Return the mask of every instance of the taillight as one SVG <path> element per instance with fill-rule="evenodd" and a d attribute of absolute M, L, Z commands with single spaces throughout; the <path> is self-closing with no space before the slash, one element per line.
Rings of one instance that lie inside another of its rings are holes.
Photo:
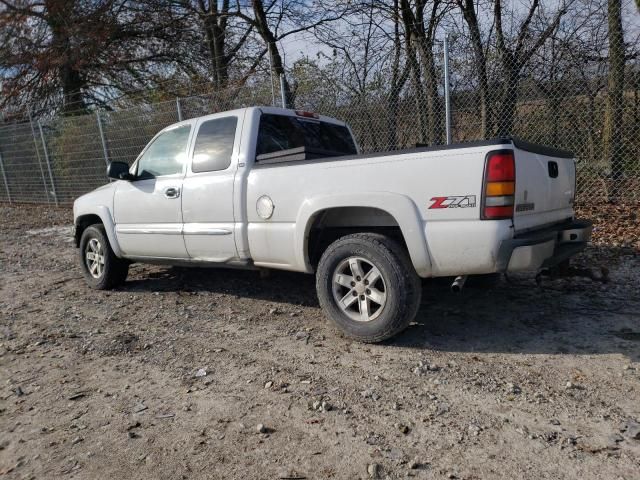
<path fill-rule="evenodd" d="M 513 152 L 512 150 L 491 151 L 487 156 L 485 168 L 484 184 L 482 204 L 482 219 L 488 219 L 492 220 L 513 218 L 515 193 L 515 164 Z"/>
<path fill-rule="evenodd" d="M 298 116 L 309 118 L 319 119 L 319 115 L 316 113 L 307 111 L 299 110 L 295 110 L 295 114 Z"/>

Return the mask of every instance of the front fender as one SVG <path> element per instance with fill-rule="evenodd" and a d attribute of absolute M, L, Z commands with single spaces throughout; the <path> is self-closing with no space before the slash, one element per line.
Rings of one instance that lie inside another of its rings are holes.
<path fill-rule="evenodd" d="M 123 256 L 115 232 L 115 228 L 112 215 L 108 207 L 103 205 L 94 205 L 89 208 L 81 208 L 83 207 L 74 208 L 74 216 L 76 227 L 80 218 L 87 215 L 96 215 L 100 218 L 103 225 L 111 247 L 115 255 L 120 258 Z"/>
<path fill-rule="evenodd" d="M 430 255 L 428 249 L 422 220 L 418 209 L 413 201 L 404 195 L 387 192 L 364 192 L 352 194 L 324 195 L 304 200 L 296 219 L 295 243 L 296 263 L 307 272 L 313 271 L 307 252 L 307 241 L 315 216 L 321 211 L 332 208 L 349 207 L 364 207 L 375 208 L 384 211 L 393 217 L 399 226 L 406 243 L 412 263 L 419 276 L 424 277 L 430 276 L 432 269 Z"/>

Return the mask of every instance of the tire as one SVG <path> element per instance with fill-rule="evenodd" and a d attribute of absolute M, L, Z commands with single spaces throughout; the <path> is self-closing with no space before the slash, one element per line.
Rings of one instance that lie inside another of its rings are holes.
<path fill-rule="evenodd" d="M 404 330 L 415 317 L 420 306 L 421 292 L 421 282 L 404 248 L 394 240 L 383 235 L 372 233 L 359 233 L 340 238 L 331 244 L 325 251 L 320 260 L 316 275 L 316 287 L 320 305 L 329 318 L 345 336 L 362 342 L 371 343 L 379 342 L 389 338 Z M 341 308 L 340 301 L 345 305 Z"/>
<path fill-rule="evenodd" d="M 92 288 L 98 290 L 106 290 L 120 285 L 125 282 L 128 273 L 129 263 L 128 261 L 118 258 L 113 252 L 102 224 L 95 224 L 88 227 L 83 231 L 80 242 L 80 262 L 82 271 L 87 284 Z M 97 255 L 103 261 L 95 260 Z"/>

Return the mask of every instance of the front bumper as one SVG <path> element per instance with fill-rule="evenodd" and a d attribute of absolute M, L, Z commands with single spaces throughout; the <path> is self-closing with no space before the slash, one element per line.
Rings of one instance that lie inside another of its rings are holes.
<path fill-rule="evenodd" d="M 591 236 L 592 223 L 586 220 L 572 220 L 566 223 L 540 230 L 517 235 L 512 239 L 504 240 L 501 244 L 498 252 L 497 265 L 497 272 L 535 271 L 541 268 L 552 267 L 573 256 L 585 248 Z"/>

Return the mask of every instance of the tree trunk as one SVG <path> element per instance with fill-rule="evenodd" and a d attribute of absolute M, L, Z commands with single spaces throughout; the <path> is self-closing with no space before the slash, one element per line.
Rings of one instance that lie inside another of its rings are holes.
<path fill-rule="evenodd" d="M 208 12 L 203 12 L 204 16 L 203 20 L 205 33 L 207 38 L 207 45 L 211 61 L 211 71 L 214 87 L 219 90 L 227 86 L 228 78 L 228 60 L 225 49 L 226 43 L 226 18 L 219 15 L 217 4 L 217 0 L 210 1 Z M 228 11 L 228 2 L 224 2 L 222 14 L 226 13 L 225 6 Z"/>
<path fill-rule="evenodd" d="M 405 32 L 405 45 L 407 60 L 411 70 L 411 76 L 414 92 L 419 123 L 419 130 L 418 143 L 429 144 L 429 122 L 428 107 L 426 97 L 427 97 L 421 77 L 421 69 L 416 54 L 416 48 L 415 27 L 417 20 L 414 15 L 408 0 L 400 0 L 401 15 Z"/>
<path fill-rule="evenodd" d="M 424 68 L 424 77 L 428 123 L 427 128 L 427 139 L 429 144 L 434 145 L 443 143 L 443 135 L 444 131 L 442 110 L 439 105 L 438 84 L 437 74 L 433 57 L 433 43 L 424 37 L 419 39 L 419 50 Z"/>
<path fill-rule="evenodd" d="M 412 67 L 414 74 L 412 78 L 418 97 L 418 105 L 421 122 L 421 142 L 432 145 L 442 143 L 444 130 L 443 126 L 444 118 L 439 104 L 438 85 L 439 84 L 433 56 L 433 38 L 437 22 L 436 11 L 438 7 L 438 3 L 434 1 L 432 13 L 428 20 L 429 24 L 425 31 L 425 24 L 424 9 L 427 1 L 415 1 L 415 13 L 409 0 L 401 0 L 400 4 L 403 23 L 406 37 L 407 55 L 415 57 L 416 50 L 421 61 L 422 69 L 417 66 L 417 59 Z M 423 81 L 420 79 L 422 73 Z"/>
<path fill-rule="evenodd" d="M 428 110 L 427 105 L 425 92 L 423 90 L 423 83 L 421 80 L 420 66 L 417 60 L 415 51 L 411 45 L 411 42 L 408 38 L 407 43 L 407 60 L 410 66 L 412 82 L 414 89 L 414 99 L 415 99 L 419 122 L 419 130 L 418 143 L 428 144 L 428 127 L 429 121 L 427 113 Z"/>
<path fill-rule="evenodd" d="M 49 14 L 46 19 L 52 33 L 52 49 L 56 58 L 49 59 L 57 63 L 58 78 L 62 87 L 63 99 L 62 113 L 66 116 L 71 115 L 77 115 L 87 113 L 87 107 L 82 93 L 86 86 L 86 81 L 78 65 L 80 61 L 76 56 L 78 51 L 74 49 L 70 30 L 73 26 L 69 25 L 68 18 L 69 14 L 75 7 L 75 0 L 58 1 L 48 0 L 45 4 Z"/>
<path fill-rule="evenodd" d="M 253 0 L 253 8 L 256 26 L 258 32 L 267 46 L 271 61 L 271 68 L 279 86 L 281 77 L 284 85 L 285 100 L 288 107 L 291 107 L 292 97 L 290 87 L 286 78 L 283 60 L 278 49 L 275 36 L 269 27 L 262 0 Z"/>
<path fill-rule="evenodd" d="M 622 150 L 624 83 L 625 57 L 621 16 L 621 0 L 608 0 L 609 56 L 608 90 L 603 137 L 603 150 L 606 161 L 610 164 L 613 183 L 611 191 L 613 196 L 617 196 L 619 189 L 619 182 L 624 172 L 624 158 Z"/>
<path fill-rule="evenodd" d="M 87 107 L 83 95 L 83 90 L 86 84 L 80 71 L 76 70 L 67 60 L 60 68 L 60 77 L 64 96 L 63 105 L 63 115 L 79 115 L 87 113 Z"/>
<path fill-rule="evenodd" d="M 491 113 L 491 108 L 489 104 L 489 92 L 487 68 L 487 64 L 478 22 L 476 14 L 473 0 L 466 0 L 458 1 L 458 5 L 462 12 L 470 32 L 472 45 L 474 54 L 475 66 L 478 76 L 478 83 L 481 124 L 481 138 L 486 139 L 493 136 L 493 125 Z"/>
<path fill-rule="evenodd" d="M 409 71 L 408 63 L 401 71 L 400 61 L 402 54 L 402 49 L 400 33 L 398 0 L 394 0 L 394 58 L 392 66 L 392 71 L 391 86 L 387 101 L 388 107 L 387 134 L 387 149 L 395 149 L 399 148 L 397 133 L 398 127 L 398 122 L 400 94 L 407 80 Z"/>

